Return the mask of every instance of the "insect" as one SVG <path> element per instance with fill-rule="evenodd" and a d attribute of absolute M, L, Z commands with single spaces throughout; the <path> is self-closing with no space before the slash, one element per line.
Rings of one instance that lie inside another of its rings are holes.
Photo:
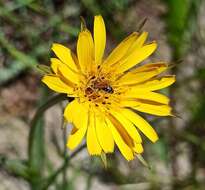
<path fill-rule="evenodd" d="M 108 86 L 102 89 L 103 90 L 108 93 L 113 93 L 114 91 L 112 87 L 110 86 Z"/>
<path fill-rule="evenodd" d="M 93 82 L 93 88 L 98 90 L 102 90 L 108 93 L 113 93 L 114 92 L 113 88 L 109 85 L 107 81 L 97 80 Z"/>

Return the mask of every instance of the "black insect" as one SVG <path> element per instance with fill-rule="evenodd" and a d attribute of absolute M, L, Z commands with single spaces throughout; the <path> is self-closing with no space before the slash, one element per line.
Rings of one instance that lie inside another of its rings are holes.
<path fill-rule="evenodd" d="M 101 89 L 108 93 L 113 93 L 114 91 L 112 87 L 110 86 L 108 86 Z"/>

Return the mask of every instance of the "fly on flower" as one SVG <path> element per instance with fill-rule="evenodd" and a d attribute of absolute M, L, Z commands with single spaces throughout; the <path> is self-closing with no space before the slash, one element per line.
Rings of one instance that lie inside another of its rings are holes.
<path fill-rule="evenodd" d="M 158 141 L 158 136 L 150 124 L 137 113 L 142 112 L 160 116 L 172 116 L 171 109 L 169 105 L 169 98 L 155 91 L 169 86 L 175 82 L 175 76 L 171 75 L 158 75 L 169 69 L 165 62 L 149 63 L 140 66 L 136 66 L 141 62 L 151 55 L 157 49 L 157 44 L 155 41 L 150 43 L 145 43 L 148 33 L 144 32 L 140 33 L 134 32 L 122 41 L 111 53 L 108 57 L 104 57 L 104 53 L 106 42 L 106 31 L 104 21 L 100 15 L 94 17 L 94 25 L 93 36 L 86 27 L 82 27 L 82 31 L 79 34 L 77 44 L 77 56 L 68 48 L 60 44 L 54 43 L 52 49 L 58 58 L 51 58 L 51 66 L 53 73 L 45 75 L 42 80 L 49 88 L 59 93 L 64 93 L 70 97 L 74 97 L 74 100 L 66 106 L 64 113 L 65 119 L 73 124 L 72 130 L 67 142 L 67 147 L 72 150 L 80 144 L 84 137 L 86 138 L 87 148 L 90 155 L 100 155 L 114 152 L 115 143 L 123 156 L 128 160 L 134 159 L 136 155 L 143 153 L 142 139 L 140 133 L 142 133 L 153 142 Z"/>

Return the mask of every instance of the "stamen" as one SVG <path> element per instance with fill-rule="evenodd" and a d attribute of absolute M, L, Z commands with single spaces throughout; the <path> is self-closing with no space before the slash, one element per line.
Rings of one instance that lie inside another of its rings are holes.
<path fill-rule="evenodd" d="M 94 91 L 91 87 L 87 87 L 85 91 L 86 95 L 91 95 Z"/>

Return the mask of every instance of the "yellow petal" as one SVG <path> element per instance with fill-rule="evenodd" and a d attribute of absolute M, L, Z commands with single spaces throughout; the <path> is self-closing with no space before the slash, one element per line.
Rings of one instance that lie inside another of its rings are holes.
<path fill-rule="evenodd" d="M 86 138 L 87 144 L 87 148 L 90 155 L 100 155 L 102 151 L 102 149 L 98 141 L 96 132 L 95 121 L 95 115 L 90 113 L 90 117 L 89 124 L 87 132 L 87 140 Z"/>
<path fill-rule="evenodd" d="M 158 62 L 156 63 L 148 63 L 136 68 L 136 69 L 133 70 L 133 73 L 144 72 L 148 72 L 153 70 L 153 69 L 158 71 L 158 73 L 160 73 L 164 71 L 168 68 L 168 65 L 164 62 Z"/>
<path fill-rule="evenodd" d="M 65 74 L 62 74 L 62 70 L 61 72 L 60 67 L 58 67 L 57 70 L 57 75 L 60 79 L 62 81 L 69 86 L 75 88 L 76 86 L 76 84 L 70 81 L 68 78 L 63 75 Z"/>
<path fill-rule="evenodd" d="M 67 105 L 64 111 L 64 117 L 67 122 L 73 123 L 74 119 L 74 115 L 76 114 L 73 114 L 74 109 L 76 111 L 80 110 L 78 108 L 78 106 L 80 106 L 77 99 L 76 99 L 74 100 Z M 74 127 L 80 128 L 78 125 Z"/>
<path fill-rule="evenodd" d="M 59 75 L 59 79 L 60 77 L 63 82 L 64 80 L 64 82 L 69 84 L 69 86 L 73 86 L 73 87 L 76 85 L 73 85 L 79 82 L 79 74 L 76 72 L 75 72 L 72 70 L 65 64 L 58 59 L 56 58 L 51 58 L 51 67 L 55 74 Z"/>
<path fill-rule="evenodd" d="M 105 122 L 105 118 L 104 120 L 103 117 L 98 117 L 100 116 L 96 117 L 96 129 L 97 137 L 101 146 L 105 153 L 113 152 L 114 150 L 114 141 L 112 135 L 112 134 L 109 128 Z"/>
<path fill-rule="evenodd" d="M 79 129 L 80 128 L 84 126 L 85 125 L 87 125 L 88 115 L 88 109 L 87 105 L 83 103 L 79 103 L 77 99 L 74 100 L 66 106 L 65 110 L 64 111 L 64 116 L 67 121 L 71 123 L 77 128 Z M 80 120 L 79 118 L 80 115 Z"/>
<path fill-rule="evenodd" d="M 161 105 L 163 104 L 155 105 L 148 102 L 146 103 L 141 102 L 138 100 L 129 100 L 125 101 L 127 100 L 123 101 L 122 100 L 121 105 L 124 107 L 130 107 L 138 111 L 143 112 L 154 115 L 161 116 L 170 116 L 172 115 L 171 111 L 171 107 L 168 105 Z"/>
<path fill-rule="evenodd" d="M 170 116 L 172 115 L 171 111 L 172 111 L 171 107 L 167 105 L 157 105 L 145 104 L 141 103 L 135 107 L 131 107 L 134 109 L 142 112 L 148 113 L 153 115 L 162 116 Z"/>
<path fill-rule="evenodd" d="M 77 54 L 80 67 L 82 72 L 85 73 L 89 72 L 92 68 L 94 66 L 93 62 L 94 58 L 94 46 L 92 36 L 90 32 L 86 29 L 86 30 L 81 31 L 78 38 L 77 47 Z"/>
<path fill-rule="evenodd" d="M 43 77 L 42 82 L 46 84 L 49 88 L 55 91 L 60 93 L 73 94 L 73 88 L 69 86 L 62 81 L 61 81 L 59 77 L 55 75 L 47 75 Z"/>
<path fill-rule="evenodd" d="M 139 36 L 132 45 L 129 49 L 129 52 L 128 50 L 127 54 L 131 53 L 137 49 L 142 47 L 143 46 L 145 41 L 146 41 L 148 34 L 147 32 L 143 32 L 143 33 L 139 35 Z"/>
<path fill-rule="evenodd" d="M 155 70 L 148 72 L 143 72 L 137 73 L 129 72 L 124 75 L 118 79 L 116 84 L 119 86 L 122 85 L 134 85 L 145 81 L 153 77 L 154 76 L 158 75 L 157 71 Z"/>
<path fill-rule="evenodd" d="M 144 90 L 153 91 L 165 88 L 173 84 L 175 81 L 176 80 L 174 75 L 168 75 L 166 76 L 165 76 L 158 78 L 153 79 L 148 81 L 144 83 L 134 85 L 133 88 L 135 88 L 137 90 Z"/>
<path fill-rule="evenodd" d="M 123 100 L 136 100 L 134 101 L 140 100 L 144 100 L 146 101 L 155 104 L 153 103 L 168 104 L 170 101 L 170 99 L 166 96 L 165 95 L 154 92 L 148 91 L 138 90 L 134 88 L 129 89 L 131 90 L 127 90 L 127 91 L 123 96 Z"/>
<path fill-rule="evenodd" d="M 73 127 L 73 128 L 70 135 L 69 135 L 67 143 L 67 147 L 72 150 L 76 148 L 81 142 L 83 139 L 83 138 L 85 135 L 87 128 L 87 123 L 86 123 L 79 129 L 78 129 L 75 127 Z"/>
<path fill-rule="evenodd" d="M 57 74 L 57 69 L 59 65 L 64 64 L 58 59 L 56 58 L 52 58 L 50 59 L 51 63 L 51 67 L 54 73 Z"/>
<path fill-rule="evenodd" d="M 129 55 L 124 59 L 119 63 L 121 64 L 117 67 L 117 71 L 120 73 L 122 73 L 127 70 L 131 68 L 137 64 L 144 60 L 148 57 L 154 52 L 157 47 L 157 46 L 156 42 L 152 42 L 152 43 L 145 45 L 140 48 L 138 48 Z"/>
<path fill-rule="evenodd" d="M 121 123 L 123 127 L 127 132 L 130 136 L 131 137 L 132 137 L 135 142 L 140 143 L 142 142 L 141 136 L 139 134 L 135 126 L 125 117 L 118 111 L 118 112 L 112 110 L 112 115 Z"/>
<path fill-rule="evenodd" d="M 128 109 L 122 109 L 122 114 L 128 119 L 148 138 L 153 142 L 156 142 L 158 140 L 158 136 L 154 129 L 152 128 L 150 124 L 137 114 L 132 111 Z"/>
<path fill-rule="evenodd" d="M 71 54 L 71 50 L 68 48 L 60 44 L 56 43 L 55 42 L 52 46 L 52 48 L 51 48 L 59 59 L 65 64 L 69 66 L 67 67 L 70 67 L 72 70 L 77 71 L 77 68 L 75 62 L 74 62 Z"/>
<path fill-rule="evenodd" d="M 167 65 L 163 63 L 157 63 L 153 64 L 154 63 L 150 64 L 146 64 L 133 70 L 133 71 L 128 72 L 121 77 L 117 80 L 117 84 L 122 85 L 128 85 L 132 84 L 132 85 L 143 82 L 147 80 L 152 78 L 152 77 L 156 76 L 167 69 Z"/>
<path fill-rule="evenodd" d="M 103 65 L 111 66 L 112 65 L 116 63 L 124 57 L 128 51 L 128 50 L 137 38 L 137 33 L 133 33 L 130 35 L 121 42 L 111 53 L 106 59 L 103 63 Z"/>
<path fill-rule="evenodd" d="M 95 16 L 94 23 L 94 38 L 95 54 L 95 63 L 99 65 L 100 64 L 103 57 L 106 43 L 106 31 L 104 21 L 102 17 L 103 16 L 97 15 L 99 16 Z"/>
<path fill-rule="evenodd" d="M 112 133 L 112 135 L 114 139 L 114 140 L 123 156 L 128 160 L 133 160 L 134 158 L 133 152 L 131 148 L 127 145 L 121 135 L 110 120 L 108 119 L 106 119 L 107 124 L 110 129 Z"/>
<path fill-rule="evenodd" d="M 135 145 L 133 149 L 137 154 L 141 154 L 144 150 L 142 144 L 136 143 L 135 144 Z"/>
<path fill-rule="evenodd" d="M 58 68 L 60 72 L 63 76 L 65 78 L 75 84 L 79 83 L 79 74 L 76 74 L 78 73 L 72 71 L 69 67 L 66 66 L 68 65 L 62 64 L 58 66 Z"/>
<path fill-rule="evenodd" d="M 119 133 L 123 139 L 126 144 L 130 147 L 133 147 L 134 145 L 134 141 L 129 134 L 125 129 L 120 121 L 113 116 L 113 114 L 109 114 L 111 115 L 108 115 L 109 120 L 112 122 L 116 129 Z"/>

